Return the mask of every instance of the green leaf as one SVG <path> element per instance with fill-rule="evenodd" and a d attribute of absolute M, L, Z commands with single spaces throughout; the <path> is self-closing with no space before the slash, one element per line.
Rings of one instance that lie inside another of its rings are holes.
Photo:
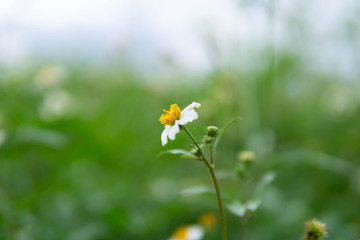
<path fill-rule="evenodd" d="M 217 146 L 219 141 L 221 138 L 225 130 L 229 127 L 234 123 L 237 121 L 242 119 L 241 117 L 237 117 L 235 118 L 229 122 L 221 129 L 220 130 L 220 131 L 215 141 L 214 145 L 214 149 L 216 149 Z"/>
<path fill-rule="evenodd" d="M 246 207 L 248 211 L 254 211 L 252 212 L 256 211 L 261 204 L 261 201 L 257 199 L 258 200 L 253 200 L 249 201 L 246 203 Z"/>
<path fill-rule="evenodd" d="M 239 201 L 235 201 L 230 204 L 226 205 L 227 209 L 233 214 L 241 218 L 245 216 L 247 212 L 253 212 L 257 210 L 261 203 L 261 201 L 259 200 L 252 200 L 245 203 L 240 203 Z"/>
<path fill-rule="evenodd" d="M 275 179 L 276 175 L 274 172 L 269 172 L 265 174 L 261 180 L 261 184 L 263 185 L 267 185 L 271 183 Z"/>
<path fill-rule="evenodd" d="M 158 158 L 160 158 L 162 155 L 167 154 L 181 155 L 182 158 L 184 158 L 199 159 L 196 156 L 189 152 L 181 149 L 174 149 L 170 150 L 164 151 L 158 154 L 157 157 Z"/>
<path fill-rule="evenodd" d="M 57 149 L 62 149 L 68 144 L 68 140 L 66 136 L 58 132 L 48 129 L 41 128 L 30 126 L 20 126 L 17 132 L 17 140 L 21 142 L 37 144 L 50 147 Z"/>
<path fill-rule="evenodd" d="M 227 205 L 227 209 L 233 214 L 239 217 L 241 217 L 245 216 L 246 212 L 246 206 L 237 201 L 236 201 L 232 203 Z"/>
<path fill-rule="evenodd" d="M 181 158 L 189 159 L 193 159 L 200 160 L 200 159 L 194 156 L 186 155 L 181 155 Z"/>
<path fill-rule="evenodd" d="M 268 187 L 274 180 L 276 177 L 276 173 L 271 171 L 272 172 L 268 172 L 263 175 L 255 189 L 256 195 L 260 195 L 264 194 L 265 191 Z"/>
<path fill-rule="evenodd" d="M 215 193 L 213 189 L 209 187 L 201 186 L 197 186 L 199 187 L 193 187 L 182 190 L 180 193 L 181 196 L 184 197 L 192 196 L 197 195 L 215 195 Z"/>

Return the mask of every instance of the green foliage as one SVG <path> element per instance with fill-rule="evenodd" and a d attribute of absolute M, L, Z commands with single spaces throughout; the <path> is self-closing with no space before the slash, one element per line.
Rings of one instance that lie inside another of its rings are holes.
<path fill-rule="evenodd" d="M 175 141 L 170 141 L 163 149 L 160 138 L 163 127 L 158 121 L 163 109 L 175 102 L 182 108 L 194 100 L 202 104 L 197 122 L 188 126 L 197 137 L 204 133 L 200 126 L 212 124 L 219 126 L 235 116 L 243 116 L 241 124 L 233 124 L 222 137 L 220 132 L 215 141 L 221 137 L 221 144 L 217 145 L 217 169 L 234 170 L 239 163 L 237 156 L 239 151 L 250 150 L 257 155 L 249 169 L 244 165 L 243 172 L 247 179 L 247 192 L 234 173 L 219 179 L 222 191 L 243 205 L 252 199 L 261 199 L 261 204 L 248 223 L 247 239 L 300 239 L 304 221 L 317 215 L 330 226 L 333 239 L 354 239 L 360 234 L 358 201 L 360 192 L 359 176 L 360 104 L 358 82 L 347 82 L 337 78 L 303 71 L 297 58 L 279 54 L 275 75 L 265 67 L 251 71 L 219 69 L 201 79 L 183 79 L 176 81 L 139 78 L 128 72 L 102 71 L 84 68 L 70 68 L 67 80 L 53 86 L 40 87 L 34 79 L 40 69 L 0 75 L 0 239 L 123 239 L 132 240 L 165 239 L 180 225 L 196 223 L 203 212 L 217 212 L 216 199 L 199 194 L 195 197 L 177 198 L 181 189 L 211 185 L 208 173 L 198 161 L 184 161 L 169 154 L 156 158 L 160 151 L 187 147 L 188 137 L 182 130 Z M 237 239 L 240 233 L 237 216 L 227 214 L 229 239 Z M 215 232 L 208 232 L 206 239 L 219 239 Z M 247 198 L 245 191 L 254 198 Z M 191 156 L 188 152 L 181 155 Z"/>

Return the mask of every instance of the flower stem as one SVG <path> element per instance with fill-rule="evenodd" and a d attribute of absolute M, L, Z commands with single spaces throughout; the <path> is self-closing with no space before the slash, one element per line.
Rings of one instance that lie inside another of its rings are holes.
<path fill-rule="evenodd" d="M 197 142 L 190 132 L 183 126 L 183 128 L 192 140 L 197 148 L 203 159 L 203 161 L 207 167 L 210 172 L 216 192 L 216 193 L 220 215 L 222 230 L 222 240 L 227 240 L 227 235 L 225 219 L 222 201 L 220 191 L 216 177 L 214 172 L 213 153 L 211 145 L 210 152 L 211 166 L 202 152 L 201 149 L 197 143 Z"/>
<path fill-rule="evenodd" d="M 210 153 L 210 163 L 212 168 L 214 168 L 214 161 L 213 152 L 213 148 L 211 144 L 209 145 Z"/>
<path fill-rule="evenodd" d="M 204 154 L 203 154 L 201 149 L 198 144 L 196 140 L 192 135 L 186 128 L 187 127 L 182 126 L 184 127 L 182 127 L 192 140 L 197 148 L 202 157 L 202 159 L 207 168 L 211 168 L 211 167 Z"/>
<path fill-rule="evenodd" d="M 224 213 L 221 196 L 217 181 L 213 168 L 212 166 L 209 170 L 211 174 L 212 179 L 216 190 L 216 195 L 217 197 L 220 214 L 222 229 L 222 239 L 225 240 L 227 239 L 227 235 L 225 219 Z"/>

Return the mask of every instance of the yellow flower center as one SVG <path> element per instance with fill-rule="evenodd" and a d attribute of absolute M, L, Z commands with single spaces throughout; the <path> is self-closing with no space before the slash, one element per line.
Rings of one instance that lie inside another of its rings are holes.
<path fill-rule="evenodd" d="M 166 113 L 162 115 L 159 119 L 160 122 L 165 125 L 171 125 L 171 126 L 175 124 L 175 121 L 180 119 L 181 110 L 180 109 L 177 105 L 178 104 L 172 104 L 170 108 L 170 111 L 162 110 Z"/>
<path fill-rule="evenodd" d="M 185 240 L 187 237 L 187 226 L 183 226 L 181 227 L 180 227 L 176 230 L 172 236 L 172 238 L 179 240 Z"/>

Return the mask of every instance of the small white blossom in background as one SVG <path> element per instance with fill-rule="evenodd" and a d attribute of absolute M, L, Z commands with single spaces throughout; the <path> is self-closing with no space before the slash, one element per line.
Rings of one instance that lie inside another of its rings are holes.
<path fill-rule="evenodd" d="M 170 238 L 169 240 L 201 240 L 203 237 L 205 232 L 202 226 L 200 225 L 189 225 L 185 226 L 182 226 L 177 229 Z"/>
<path fill-rule="evenodd" d="M 39 113 L 41 118 L 46 121 L 50 121 L 57 120 L 57 119 L 62 118 L 67 114 L 71 104 L 72 100 L 70 94 L 64 91 L 58 90 L 57 91 L 53 91 L 46 95 L 42 103 L 39 108 Z"/>
<path fill-rule="evenodd" d="M 238 157 L 238 159 L 242 162 L 250 162 L 254 161 L 255 157 L 255 156 L 254 152 L 246 150 L 239 152 Z"/>
<path fill-rule="evenodd" d="M 189 105 L 182 111 L 180 109 L 176 104 L 171 105 L 170 110 L 171 111 L 168 111 L 164 110 L 165 114 L 162 115 L 159 120 L 161 123 L 165 125 L 165 129 L 163 131 L 161 135 L 162 146 L 166 145 L 168 141 L 168 137 L 171 140 L 175 140 L 176 134 L 180 132 L 180 126 L 183 126 L 189 123 L 198 118 L 198 115 L 194 108 L 198 108 L 202 105 L 201 104 L 196 102 L 194 102 Z"/>
<path fill-rule="evenodd" d="M 34 78 L 34 84 L 36 88 L 42 90 L 56 87 L 60 85 L 65 81 L 68 76 L 68 71 L 65 66 L 59 65 L 53 65 L 49 66 L 46 66 L 41 69 Z"/>

